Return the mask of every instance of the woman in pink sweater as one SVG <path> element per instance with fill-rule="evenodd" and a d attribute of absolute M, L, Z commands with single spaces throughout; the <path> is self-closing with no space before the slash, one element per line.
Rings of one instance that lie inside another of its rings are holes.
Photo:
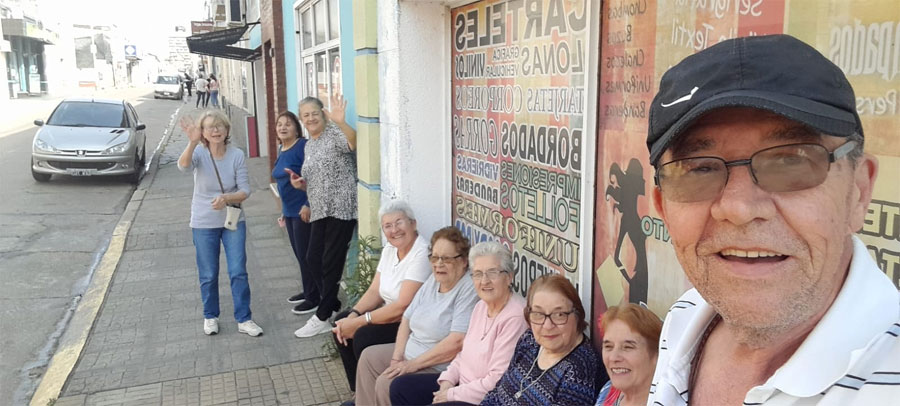
<path fill-rule="evenodd" d="M 481 300 L 475 305 L 461 351 L 443 373 L 403 375 L 395 379 L 390 388 L 391 403 L 397 405 L 428 405 L 448 402 L 454 404 L 479 404 L 487 392 L 491 391 L 508 367 L 518 340 L 527 328 L 523 310 L 526 305 L 526 300 L 511 290 L 515 270 L 510 252 L 497 242 L 482 242 L 471 248 L 469 255 L 469 263 L 476 292 Z"/>

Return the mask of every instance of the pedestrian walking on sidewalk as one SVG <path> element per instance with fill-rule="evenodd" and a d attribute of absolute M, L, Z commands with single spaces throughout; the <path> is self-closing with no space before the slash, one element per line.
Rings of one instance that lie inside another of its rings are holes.
<path fill-rule="evenodd" d="M 194 79 L 187 73 L 185 73 L 184 86 L 187 93 L 188 98 L 192 97 L 192 89 L 194 81 Z"/>
<path fill-rule="evenodd" d="M 228 206 L 238 206 L 250 196 L 249 176 L 243 152 L 237 148 L 229 145 L 230 121 L 220 110 L 211 110 L 203 113 L 197 123 L 188 117 L 182 117 L 180 125 L 190 141 L 176 164 L 182 172 L 193 172 L 194 182 L 190 222 L 196 254 L 204 316 L 204 333 L 208 335 L 218 334 L 219 298 L 218 285 L 220 246 L 224 247 L 232 294 L 235 318 L 238 323 L 238 331 L 256 337 L 264 332 L 251 318 L 250 302 L 251 297 L 246 266 L 246 225 L 242 210 L 233 229 L 226 228 Z"/>
<path fill-rule="evenodd" d="M 208 98 L 207 100 L 208 84 L 209 84 L 208 80 L 203 77 L 203 75 L 199 75 L 198 79 L 195 82 L 197 96 L 195 104 L 195 108 L 201 107 L 206 108 Z"/>
<path fill-rule="evenodd" d="M 302 176 L 291 176 L 291 182 L 294 187 L 307 190 L 310 206 L 311 235 L 308 256 L 309 266 L 321 295 L 321 301 L 316 304 L 316 314 L 302 327 L 295 331 L 295 336 L 302 338 L 330 332 L 332 327 L 328 321 L 340 308 L 338 288 L 350 242 L 357 222 L 356 131 L 345 122 L 346 101 L 339 95 L 331 99 L 331 111 L 325 110 L 322 101 L 313 97 L 304 98 L 299 104 L 300 118 L 310 137 L 306 144 Z"/>
<path fill-rule="evenodd" d="M 219 83 L 215 75 L 211 73 L 208 83 L 208 99 L 212 104 L 213 108 L 218 108 L 219 106 L 218 100 L 219 88 Z"/>
<path fill-rule="evenodd" d="M 296 314 L 306 314 L 314 311 L 321 299 L 318 288 L 307 260 L 310 232 L 310 209 L 305 191 L 292 186 L 290 180 L 292 174 L 300 173 L 303 164 L 306 139 L 302 137 L 302 131 L 297 116 L 288 110 L 279 114 L 276 124 L 276 136 L 281 145 L 272 173 L 277 185 L 282 204 L 282 216 L 278 219 L 280 227 L 286 227 L 293 252 L 299 263 L 302 288 L 302 292 L 291 296 L 286 300 L 295 305 L 292 310 Z"/>

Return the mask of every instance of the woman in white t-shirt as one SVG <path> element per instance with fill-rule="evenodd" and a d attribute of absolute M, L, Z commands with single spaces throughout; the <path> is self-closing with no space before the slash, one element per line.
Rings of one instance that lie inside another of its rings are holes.
<path fill-rule="evenodd" d="M 408 204 L 401 200 L 395 200 L 382 207 L 379 214 L 383 231 L 388 243 L 383 249 L 376 273 L 370 286 L 354 306 L 336 316 L 336 327 L 332 330 L 351 390 L 355 390 L 357 364 L 363 350 L 371 345 L 393 343 L 396 338 L 402 315 L 425 280 L 431 275 L 428 242 L 419 236 L 414 213 Z"/>

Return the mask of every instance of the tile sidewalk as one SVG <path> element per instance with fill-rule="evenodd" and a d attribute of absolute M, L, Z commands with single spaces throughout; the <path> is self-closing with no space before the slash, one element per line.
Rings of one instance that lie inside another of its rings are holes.
<path fill-rule="evenodd" d="M 285 299 L 300 290 L 299 271 L 285 232 L 274 221 L 281 211 L 269 188 L 268 161 L 263 157 L 248 160 L 253 195 L 243 204 L 248 227 L 247 246 L 249 280 L 251 285 L 253 318 L 266 332 L 256 339 L 237 332 L 225 263 L 222 254 L 219 284 L 221 312 L 219 335 L 207 336 L 202 333 L 202 309 L 189 221 L 193 177 L 178 171 L 175 162 L 188 141 L 177 128 L 162 152 L 158 169 L 128 234 L 124 252 L 86 344 L 55 405 L 306 405 L 337 404 L 351 397 L 340 362 L 327 356 L 326 344 L 330 334 L 299 340 L 292 335 L 310 316 L 295 316 Z"/>

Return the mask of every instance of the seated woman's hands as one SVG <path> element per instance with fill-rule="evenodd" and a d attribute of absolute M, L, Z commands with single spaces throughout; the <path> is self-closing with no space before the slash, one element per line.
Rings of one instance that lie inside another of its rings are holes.
<path fill-rule="evenodd" d="M 434 397 L 432 403 L 437 403 L 448 402 L 447 394 L 449 389 L 455 386 L 451 382 L 447 381 L 440 381 L 440 389 L 433 393 Z"/>
<path fill-rule="evenodd" d="M 348 345 L 347 340 L 352 339 L 358 329 L 366 324 L 365 319 L 360 317 L 354 313 L 350 313 L 348 316 L 335 322 L 335 326 L 332 330 L 338 341 L 343 345 Z"/>
<path fill-rule="evenodd" d="M 411 360 L 399 360 L 392 359 L 391 364 L 381 375 L 387 378 L 394 378 L 401 375 L 414 373 L 422 369 L 418 364 L 415 359 Z"/>

